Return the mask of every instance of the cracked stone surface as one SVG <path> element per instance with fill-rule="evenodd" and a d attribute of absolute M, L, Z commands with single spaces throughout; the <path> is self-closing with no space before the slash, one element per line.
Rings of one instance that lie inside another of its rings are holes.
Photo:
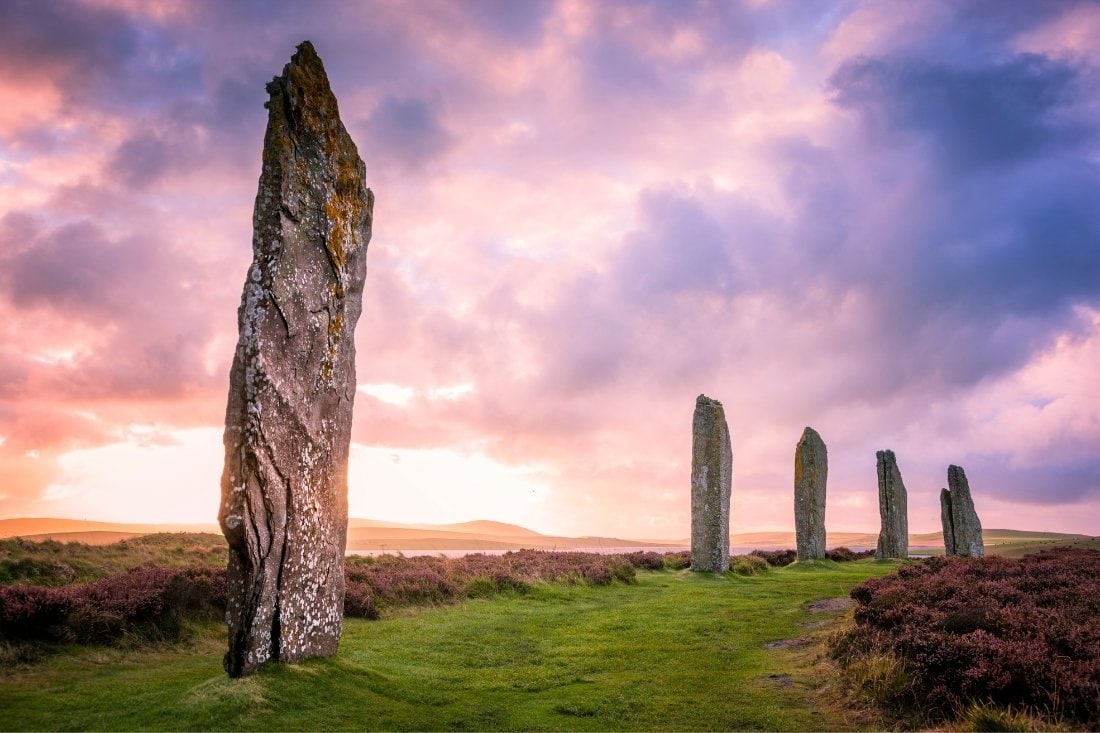
<path fill-rule="evenodd" d="M 795 454 L 794 503 L 796 534 L 796 547 L 799 559 L 825 558 L 826 554 L 826 534 L 824 522 L 826 503 L 826 488 L 828 468 L 827 449 L 820 435 L 812 427 L 806 427 L 797 445 Z"/>
<path fill-rule="evenodd" d="M 229 543 L 226 670 L 232 677 L 250 673 L 268 661 L 294 661 L 335 653 L 342 633 L 347 512 L 347 468 L 355 384 L 354 330 L 360 315 L 374 197 L 365 184 L 365 166 L 343 124 L 321 60 L 308 40 L 300 45 L 283 72 L 266 86 L 270 96 L 260 178 L 253 214 L 253 261 L 247 272 L 238 317 L 239 338 L 231 370 L 224 439 L 225 455 L 219 523 Z"/>
<path fill-rule="evenodd" d="M 941 489 L 941 512 L 946 554 L 968 557 L 984 557 L 984 543 L 981 524 L 974 505 L 967 478 L 963 469 L 952 464 L 948 469 L 948 489 Z"/>
<path fill-rule="evenodd" d="M 692 533 L 691 538 L 692 570 L 706 572 L 726 572 L 729 568 L 729 515 L 731 494 L 732 462 L 731 444 L 722 402 L 698 395 L 693 418 L 691 497 Z"/>
<path fill-rule="evenodd" d="M 907 492 L 897 465 L 895 454 L 890 449 L 876 452 L 880 517 L 881 527 L 875 555 L 876 559 L 904 559 L 908 557 Z"/>

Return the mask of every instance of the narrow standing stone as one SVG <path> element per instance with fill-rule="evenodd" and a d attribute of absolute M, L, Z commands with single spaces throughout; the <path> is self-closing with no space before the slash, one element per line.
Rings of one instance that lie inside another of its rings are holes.
<path fill-rule="evenodd" d="M 945 554 L 949 556 L 957 555 L 955 541 L 954 526 L 952 516 L 951 495 L 948 489 L 944 488 L 940 492 L 941 518 L 945 548 Z"/>
<path fill-rule="evenodd" d="M 826 488 L 828 468 L 827 449 L 820 435 L 811 427 L 806 427 L 796 447 L 795 458 L 794 499 L 797 553 L 799 559 L 825 558 L 826 554 L 826 533 L 824 523 L 826 504 Z"/>
<path fill-rule="evenodd" d="M 699 394 L 693 417 L 692 471 L 691 478 L 692 540 L 692 571 L 724 572 L 729 569 L 729 514 L 731 494 L 732 454 L 728 428 L 721 402 Z"/>
<path fill-rule="evenodd" d="M 946 504 L 949 509 L 952 540 L 950 545 L 947 540 L 947 524 L 945 520 L 945 548 L 949 554 L 967 557 L 984 557 L 984 545 L 980 521 L 976 512 L 965 473 L 961 467 L 952 465 L 948 469 L 948 489 L 941 491 L 941 513 L 943 513 L 943 504 L 946 494 Z"/>
<path fill-rule="evenodd" d="M 907 492 L 897 465 L 895 454 L 890 449 L 876 452 L 881 526 L 875 557 L 879 559 L 906 559 L 908 553 Z"/>
<path fill-rule="evenodd" d="M 269 660 L 293 661 L 335 653 L 342 632 L 347 511 L 347 465 L 355 385 L 354 330 L 360 314 L 374 196 L 365 186 L 365 167 L 342 123 L 322 62 L 308 41 L 301 44 L 281 75 L 268 84 L 268 120 L 253 219 L 253 261 L 248 271 L 238 315 L 239 339 L 231 371 L 224 440 L 226 453 L 219 520 L 230 549 L 227 576 L 229 643 L 224 665 L 231 677 L 247 674 Z"/>

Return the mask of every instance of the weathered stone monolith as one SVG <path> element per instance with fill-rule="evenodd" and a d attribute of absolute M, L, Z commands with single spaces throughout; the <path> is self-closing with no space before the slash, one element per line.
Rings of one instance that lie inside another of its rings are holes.
<path fill-rule="evenodd" d="M 828 468 L 827 449 L 820 435 L 812 427 L 806 427 L 797 445 L 795 454 L 794 503 L 796 534 L 796 546 L 799 560 L 824 558 L 826 554 L 826 533 L 824 523 L 826 503 L 826 488 Z"/>
<path fill-rule="evenodd" d="M 945 547 L 947 554 L 968 557 L 984 557 L 984 545 L 980 521 L 976 512 L 965 473 L 961 467 L 952 465 L 948 469 L 948 489 L 941 490 L 941 515 L 944 525 Z M 948 538 L 948 524 L 950 524 L 950 542 Z"/>
<path fill-rule="evenodd" d="M 343 124 L 321 60 L 308 40 L 300 45 L 283 72 L 266 86 L 270 96 L 260 178 L 253 216 L 253 262 L 248 270 L 238 315 L 239 339 L 232 367 L 224 439 L 226 453 L 219 520 L 230 547 L 227 577 L 229 646 L 223 665 L 231 676 L 248 674 L 269 660 L 292 661 L 335 653 L 342 633 L 347 512 L 347 465 L 355 386 L 354 330 L 360 314 L 374 195 L 365 187 L 365 167 Z"/>
<path fill-rule="evenodd" d="M 941 519 L 946 556 L 953 556 L 957 554 L 956 551 L 951 502 L 951 495 L 948 489 L 944 488 L 940 492 Z"/>
<path fill-rule="evenodd" d="M 908 553 L 907 492 L 897 465 L 895 454 L 890 449 L 876 452 L 881 527 L 875 555 L 877 559 L 906 559 Z"/>
<path fill-rule="evenodd" d="M 692 469 L 691 480 L 692 542 L 692 571 L 723 572 L 729 570 L 729 515 L 731 494 L 732 462 L 731 444 L 722 402 L 698 395 L 693 419 Z"/>

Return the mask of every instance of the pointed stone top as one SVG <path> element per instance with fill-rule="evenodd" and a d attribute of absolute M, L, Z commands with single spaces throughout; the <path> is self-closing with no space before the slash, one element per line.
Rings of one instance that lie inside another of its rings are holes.
<path fill-rule="evenodd" d="M 799 443 L 802 444 L 809 442 L 811 442 L 824 445 L 823 440 L 818 432 L 814 429 L 812 427 L 806 426 L 803 432 Z"/>
<path fill-rule="evenodd" d="M 723 404 L 719 401 L 711 398 L 708 398 L 705 394 L 701 394 L 697 397 L 696 404 L 699 405 L 715 405 L 720 406 Z"/>
<path fill-rule="evenodd" d="M 327 73 L 321 60 L 311 42 L 307 40 L 297 46 L 295 52 L 288 63 L 284 66 L 282 75 L 273 78 L 266 88 L 269 94 L 276 95 L 285 83 L 292 78 L 311 77 L 316 81 L 323 83 L 324 87 L 328 87 Z"/>
<path fill-rule="evenodd" d="M 264 107 L 288 117 L 288 125 L 293 136 L 305 132 L 320 136 L 327 130 L 329 136 L 337 134 L 342 138 L 346 137 L 340 118 L 337 102 L 332 90 L 324 65 L 310 41 L 306 40 L 299 44 L 289 63 L 285 65 L 281 76 L 274 77 L 265 87 L 270 96 Z M 357 152 L 352 142 L 350 147 Z"/>

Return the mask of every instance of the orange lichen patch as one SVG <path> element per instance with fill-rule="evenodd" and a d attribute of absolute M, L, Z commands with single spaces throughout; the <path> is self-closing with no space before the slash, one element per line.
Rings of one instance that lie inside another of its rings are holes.
<path fill-rule="evenodd" d="M 342 315 L 338 312 L 329 319 L 328 332 L 329 337 L 332 338 L 338 337 L 343 325 L 343 320 Z"/>
<path fill-rule="evenodd" d="M 325 154 L 335 171 L 331 194 L 323 205 L 329 228 L 326 246 L 335 266 L 341 270 L 346 266 L 348 250 L 361 246 L 355 233 L 363 217 L 361 201 L 364 187 L 362 164 L 356 154 L 349 155 L 348 150 L 354 150 L 354 144 L 341 125 L 337 125 L 334 129 L 326 130 L 323 138 Z"/>
<path fill-rule="evenodd" d="M 325 244 L 335 269 L 342 271 L 346 265 L 347 260 L 345 222 L 345 216 L 336 198 L 332 197 L 325 201 L 323 206 L 329 227 L 328 235 L 326 239 Z"/>

